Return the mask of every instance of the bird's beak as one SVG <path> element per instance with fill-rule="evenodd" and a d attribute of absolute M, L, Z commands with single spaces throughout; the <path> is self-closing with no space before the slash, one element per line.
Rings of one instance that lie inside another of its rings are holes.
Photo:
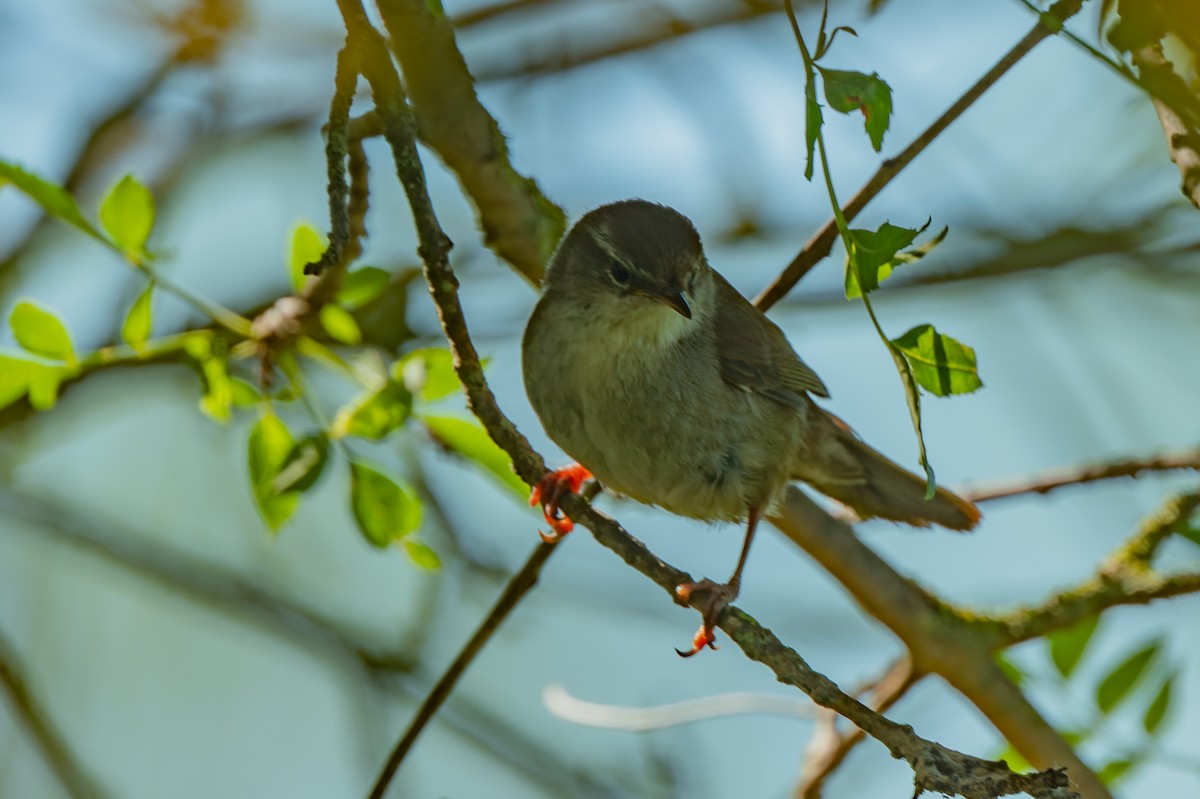
<path fill-rule="evenodd" d="M 684 317 L 688 319 L 692 319 L 692 312 L 683 295 L 682 291 L 667 289 L 660 292 L 648 293 L 647 296 L 671 308 Z"/>

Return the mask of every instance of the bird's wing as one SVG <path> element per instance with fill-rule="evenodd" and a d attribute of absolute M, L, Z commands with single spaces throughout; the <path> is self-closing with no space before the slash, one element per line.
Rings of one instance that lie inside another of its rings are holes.
<path fill-rule="evenodd" d="M 829 397 L 828 390 L 814 371 L 799 358 L 780 329 L 742 296 L 720 274 L 715 274 L 717 285 L 716 341 L 722 378 L 728 383 L 759 394 L 785 405 L 801 408 L 806 401 L 804 391 L 823 397 Z"/>

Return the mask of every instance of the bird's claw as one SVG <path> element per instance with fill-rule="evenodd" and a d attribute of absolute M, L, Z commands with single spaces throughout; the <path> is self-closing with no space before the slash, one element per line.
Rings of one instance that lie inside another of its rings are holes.
<path fill-rule="evenodd" d="M 583 483 L 593 476 L 583 465 L 576 463 L 547 473 L 532 490 L 529 502 L 531 506 L 541 505 L 544 517 L 552 532 L 538 532 L 545 543 L 555 543 L 574 528 L 573 521 L 560 510 L 559 503 L 564 495 L 571 493 L 578 493 Z"/>
<path fill-rule="evenodd" d="M 690 657 L 700 652 L 706 647 L 716 650 L 715 628 L 726 607 L 737 595 L 737 588 L 728 584 L 717 583 L 707 578 L 697 583 L 685 583 L 675 587 L 675 599 L 678 604 L 689 605 L 693 594 L 700 592 L 707 594 L 707 598 L 698 608 L 702 615 L 702 623 L 693 638 L 691 650 L 675 650 L 682 657 Z"/>

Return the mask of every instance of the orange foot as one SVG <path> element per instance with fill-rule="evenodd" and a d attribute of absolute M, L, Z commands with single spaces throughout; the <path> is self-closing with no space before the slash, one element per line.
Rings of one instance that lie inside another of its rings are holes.
<path fill-rule="evenodd" d="M 547 473 L 533 490 L 529 501 L 531 506 L 541 506 L 546 520 L 553 532 L 540 534 L 544 542 L 553 543 L 572 530 L 574 526 L 572 520 L 561 512 L 558 503 L 566 493 L 578 493 L 583 483 L 592 478 L 592 474 L 582 465 L 576 463 Z"/>
<path fill-rule="evenodd" d="M 691 657 L 707 647 L 716 650 L 714 629 L 724 610 L 738 595 L 738 588 L 734 585 L 716 583 L 708 578 L 696 583 L 687 583 L 677 586 L 675 590 L 677 604 L 688 605 L 694 593 L 700 592 L 708 595 L 699 608 L 702 615 L 702 624 L 693 638 L 692 647 L 689 651 L 676 650 L 681 657 Z"/>

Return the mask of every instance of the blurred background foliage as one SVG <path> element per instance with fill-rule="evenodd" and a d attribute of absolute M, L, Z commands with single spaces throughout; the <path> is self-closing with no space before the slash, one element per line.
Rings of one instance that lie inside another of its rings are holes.
<path fill-rule="evenodd" d="M 298 268 L 321 253 L 327 216 L 323 135 L 342 27 L 335 3 L 324 0 L 53 0 L 0 6 L 0 151 L 10 183 L 61 204 L 55 183 L 78 202 L 76 228 L 53 219 L 12 186 L 0 192 L 0 448 L 0 743 L 0 796 L 362 796 L 398 731 L 532 544 L 538 521 L 502 460 L 465 414 L 417 268 L 411 219 L 380 140 L 365 143 L 374 173 L 364 252 L 337 301 L 308 331 L 315 348 L 269 388 L 272 411 L 264 412 L 257 362 L 230 331 L 293 289 Z M 1200 217 L 1182 196 L 1154 107 L 1128 80 L 1074 43 L 1058 37 L 1041 44 L 866 209 L 862 226 L 949 227 L 947 240 L 872 296 L 891 335 L 930 320 L 974 347 L 986 389 L 966 397 L 925 402 L 926 442 L 942 483 L 961 485 L 1198 445 Z M 447 2 L 482 99 L 507 135 L 512 161 L 572 217 L 600 203 L 635 195 L 671 204 L 696 220 L 714 265 L 748 296 L 760 291 L 829 215 L 823 186 L 805 181 L 804 69 L 779 4 L 768 0 L 530 0 L 493 4 Z M 640 706 L 740 690 L 786 695 L 764 670 L 726 651 L 681 664 L 671 650 L 695 620 L 580 534 L 569 539 L 538 587 L 483 654 L 398 777 L 391 796 L 571 797 L 789 795 L 814 721 L 748 714 L 640 734 L 584 728 L 547 713 L 540 694 L 554 683 L 593 702 Z M 1032 699 L 1122 795 L 1183 796 L 1200 789 L 1200 642 L 1195 595 L 1145 608 L 1127 608 L 1008 652 L 1007 664 Z M 862 535 L 893 564 L 958 603 L 1003 608 L 1035 602 L 1082 578 L 1189 477 L 1175 473 L 990 504 L 979 532 L 964 538 L 864 524 Z M 846 197 L 1029 29 L 1034 16 L 1017 1 L 834 2 L 830 15 L 859 34 L 839 39 L 827 66 L 879 73 L 892 87 L 895 112 L 880 156 L 865 139 L 860 118 L 825 114 L 833 181 Z M 832 390 L 831 408 L 892 456 L 915 467 L 903 390 L 864 313 L 844 299 L 840 250 L 771 312 Z M 901 648 L 794 547 L 767 535 L 750 558 L 743 605 L 844 687 L 874 678 Z M 503 409 L 555 461 L 520 388 L 518 339 L 535 294 L 482 244 L 470 204 L 433 154 L 425 152 L 435 204 L 451 238 L 468 318 Z M 667 560 L 700 574 L 725 574 L 740 538 L 732 527 L 698 525 L 611 498 L 601 502 Z M 986 755 L 1006 749 L 983 717 L 944 685 L 925 681 L 888 714 L 957 749 Z M 874 744 L 859 747 L 826 788 L 830 796 L 903 795 L 911 773 Z M 1121 64 L 1134 57 L 1098 34 L 1102 4 L 1091 3 L 1068 28 Z M 1173 570 L 1200 566 L 1200 536 L 1169 541 L 1161 558 Z M 202 297 L 239 315 L 214 324 Z M 801 5 L 800 25 L 814 28 L 820 8 Z"/>

